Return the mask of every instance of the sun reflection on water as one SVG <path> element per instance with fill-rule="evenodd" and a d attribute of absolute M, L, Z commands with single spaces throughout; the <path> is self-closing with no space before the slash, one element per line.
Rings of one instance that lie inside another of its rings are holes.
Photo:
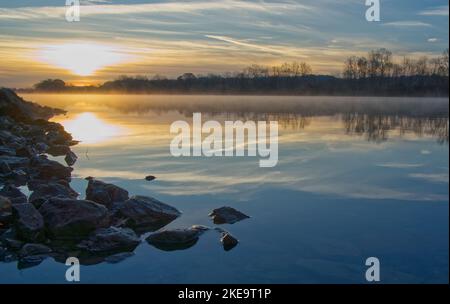
<path fill-rule="evenodd" d="M 105 142 L 113 139 L 123 134 L 123 130 L 119 127 L 111 124 L 101 119 L 94 114 L 95 113 L 86 112 L 77 115 L 72 119 L 64 120 L 60 122 L 63 125 L 67 132 L 71 133 L 74 139 L 80 141 L 84 144 L 97 144 Z"/>

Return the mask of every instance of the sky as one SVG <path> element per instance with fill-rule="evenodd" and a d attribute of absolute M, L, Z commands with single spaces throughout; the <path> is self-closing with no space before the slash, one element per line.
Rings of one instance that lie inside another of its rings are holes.
<path fill-rule="evenodd" d="M 389 49 L 399 58 L 406 56 L 416 57 L 425 56 L 433 57 L 439 55 L 449 45 L 449 0 L 381 0 L 381 22 L 368 22 L 365 17 L 367 7 L 364 0 L 286 0 L 282 1 L 194 0 L 178 1 L 146 0 L 100 0 L 82 1 L 80 22 L 67 22 L 65 0 L 0 0 L 0 86 L 11 87 L 29 87 L 40 80 L 48 78 L 59 78 L 74 84 L 94 84 L 116 78 L 121 75 L 143 75 L 150 76 L 158 74 L 174 77 L 186 72 L 201 74 L 237 71 L 251 64 L 272 66 L 291 61 L 304 61 L 311 65 L 314 73 L 336 75 L 342 72 L 344 59 L 351 55 L 362 55 L 373 49 L 384 47 Z"/>

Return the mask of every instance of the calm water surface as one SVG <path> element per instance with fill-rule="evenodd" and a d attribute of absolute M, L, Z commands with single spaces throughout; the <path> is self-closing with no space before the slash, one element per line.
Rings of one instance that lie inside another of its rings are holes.
<path fill-rule="evenodd" d="M 81 267 L 81 283 L 365 283 L 366 258 L 374 256 L 380 258 L 382 283 L 448 283 L 449 269 L 449 191 L 448 99 L 405 99 L 306 97 L 169 96 L 23 95 L 25 99 L 65 109 L 69 114 L 54 118 L 83 143 L 73 148 L 80 158 L 75 167 L 72 185 L 83 197 L 86 186 L 85 176 L 93 176 L 128 189 L 131 194 L 153 196 L 181 210 L 184 214 L 166 228 L 182 228 L 197 224 L 214 226 L 207 215 L 211 210 L 225 205 L 232 206 L 249 215 L 251 219 L 223 227 L 240 239 L 240 244 L 228 253 L 222 249 L 217 232 L 206 233 L 194 247 L 183 251 L 163 252 L 143 242 L 133 256 L 118 264 L 103 263 Z M 202 112 L 205 119 L 226 120 L 267 119 L 280 121 L 279 164 L 274 168 L 259 168 L 257 158 L 175 158 L 170 155 L 169 144 L 173 136 L 169 132 L 170 123 L 180 119 L 190 121 L 194 112 Z M 35 267 L 18 271 L 16 262 L 0 264 L 0 283 L 65 283 L 66 266 L 50 259 Z M 143 179 L 148 174 L 157 176 L 157 180 L 150 183 Z"/>

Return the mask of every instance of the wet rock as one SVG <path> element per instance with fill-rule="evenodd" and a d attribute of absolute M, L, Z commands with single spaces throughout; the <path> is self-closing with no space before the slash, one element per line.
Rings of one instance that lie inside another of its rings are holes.
<path fill-rule="evenodd" d="M 0 236 L 0 244 L 2 244 L 8 248 L 12 250 L 17 251 L 21 249 L 24 243 L 21 241 L 16 239 L 18 238 L 15 229 L 10 228 L 2 234 Z"/>
<path fill-rule="evenodd" d="M 40 241 L 44 239 L 44 222 L 42 216 L 31 203 L 24 203 L 22 204 L 13 204 L 12 206 L 14 226 L 16 229 L 17 235 L 19 239 L 29 241 Z"/>
<path fill-rule="evenodd" d="M 147 181 L 152 181 L 156 179 L 156 177 L 151 175 L 148 176 L 144 179 Z"/>
<path fill-rule="evenodd" d="M 51 155 L 56 157 L 59 156 L 63 156 L 67 155 L 70 151 L 70 148 L 66 145 L 55 145 L 48 147 L 48 148 L 46 152 Z"/>
<path fill-rule="evenodd" d="M 103 205 L 107 207 L 107 208 L 111 208 L 112 204 L 116 202 L 123 202 L 129 199 L 129 194 L 126 190 L 112 184 L 105 183 L 101 181 L 95 180 L 94 178 L 90 178 L 89 181 L 88 186 L 86 190 L 86 199 L 90 200 Z"/>
<path fill-rule="evenodd" d="M 78 246 L 80 248 L 94 253 L 105 252 L 133 251 L 139 244 L 140 240 L 133 230 L 126 228 L 109 227 L 111 228 L 106 228 L 98 229 L 93 233 L 92 233 L 88 239 L 81 242 Z"/>
<path fill-rule="evenodd" d="M 55 115 L 65 113 L 65 111 L 54 109 L 36 104 L 31 102 L 28 102 L 19 97 L 15 92 L 9 89 L 3 88 L 0 91 L 0 115 L 4 115 L 9 117 L 18 122 L 30 122 L 39 119 L 47 120 Z"/>
<path fill-rule="evenodd" d="M 12 171 L 9 165 L 5 161 L 1 161 L 0 164 L 0 175 L 3 175 L 11 173 Z"/>
<path fill-rule="evenodd" d="M 123 252 L 125 253 L 120 253 L 106 257 L 104 260 L 106 263 L 113 264 L 117 264 L 135 255 L 134 254 L 133 252 Z"/>
<path fill-rule="evenodd" d="M 180 216 L 181 214 L 178 210 L 155 199 L 150 197 L 139 196 L 135 196 L 124 202 L 115 205 L 116 216 L 126 219 L 126 225 L 139 231 L 155 231 L 165 226 Z"/>
<path fill-rule="evenodd" d="M 50 256 L 47 254 L 41 254 L 39 255 L 28 256 L 21 258 L 18 262 L 17 267 L 20 271 L 21 270 L 34 267 L 39 265 Z"/>
<path fill-rule="evenodd" d="M 211 213 L 209 215 L 213 220 L 214 224 L 233 224 L 235 223 L 249 218 L 250 217 L 233 208 L 229 207 L 221 207 L 223 208 L 216 209 Z"/>
<path fill-rule="evenodd" d="M 74 152 L 70 151 L 69 151 L 65 157 L 65 161 L 68 166 L 73 166 L 76 162 L 78 158 L 76 154 Z"/>
<path fill-rule="evenodd" d="M 28 167 L 29 163 L 30 162 L 28 158 L 24 157 L 10 156 L 9 156 L 4 155 L 0 156 L 0 163 L 5 163 L 11 170 L 14 169 L 19 169 L 23 168 Z"/>
<path fill-rule="evenodd" d="M 11 201 L 7 198 L 2 196 L 0 196 L 0 229 L 3 229 L 8 228 L 12 220 L 12 205 Z"/>
<path fill-rule="evenodd" d="M 34 192 L 30 195 L 29 202 L 36 206 L 38 208 L 46 201 L 51 198 L 64 198 L 75 199 L 80 195 L 68 185 L 67 186 L 56 182 L 49 182 L 51 183 L 35 185 L 33 188 Z"/>
<path fill-rule="evenodd" d="M 40 244 L 26 243 L 28 244 L 23 245 L 19 252 L 19 256 L 22 257 L 32 256 L 44 254 L 48 254 L 52 252 L 52 250 L 48 247 L 44 245 Z"/>
<path fill-rule="evenodd" d="M 209 230 L 209 228 L 202 226 L 193 226 L 190 228 L 184 229 L 164 230 L 150 235 L 146 240 L 149 244 L 161 250 L 167 251 L 184 250 L 189 248 L 193 246 L 198 242 L 199 238 L 205 231 Z"/>
<path fill-rule="evenodd" d="M 1 145 L 0 146 L 0 156 L 16 156 L 15 151 L 14 149 Z"/>
<path fill-rule="evenodd" d="M 12 185 L 5 185 L 0 192 L 0 196 L 6 197 L 10 200 L 12 204 L 20 204 L 27 203 L 28 199 L 26 195 L 22 193 L 19 189 Z"/>
<path fill-rule="evenodd" d="M 223 235 L 222 236 L 220 240 L 222 244 L 225 251 L 229 251 L 238 245 L 239 241 L 230 234 L 231 233 L 226 232 L 221 234 Z"/>
<path fill-rule="evenodd" d="M 33 158 L 30 163 L 31 167 L 34 172 L 33 176 L 35 179 L 52 180 L 58 180 L 63 179 L 70 180 L 73 169 L 69 167 L 64 166 L 58 162 L 50 160 L 44 155 L 40 155 L 40 156 Z"/>
<path fill-rule="evenodd" d="M 107 227 L 109 223 L 108 210 L 103 206 L 94 202 L 86 200 L 80 200 L 56 198 L 53 198 L 46 201 L 39 209 L 44 219 L 48 233 L 54 238 L 69 239 L 77 239 L 86 236 L 97 228 Z"/>

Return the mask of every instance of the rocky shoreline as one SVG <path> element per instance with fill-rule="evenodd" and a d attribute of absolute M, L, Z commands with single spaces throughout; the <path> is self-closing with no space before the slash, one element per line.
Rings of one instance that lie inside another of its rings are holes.
<path fill-rule="evenodd" d="M 0 89 L 0 262 L 18 262 L 18 268 L 26 268 L 38 265 L 48 257 L 53 257 L 56 261 L 64 263 L 68 257 L 77 257 L 82 264 L 89 265 L 103 262 L 116 263 L 131 256 L 145 233 L 153 232 L 145 239 L 149 244 L 161 250 L 182 250 L 192 247 L 205 231 L 215 231 L 220 233 L 223 247 L 227 251 L 235 247 L 239 242 L 230 233 L 220 228 L 213 229 L 202 226 L 195 226 L 186 229 L 160 230 L 182 215 L 180 211 L 151 197 L 129 195 L 128 191 L 117 186 L 100 181 L 92 177 L 87 177 L 88 183 L 85 199 L 79 199 L 79 195 L 70 185 L 73 166 L 77 160 L 77 156 L 70 148 L 78 143 L 60 124 L 48 121 L 52 116 L 65 114 L 65 111 L 41 106 L 24 100 L 8 89 Z M 249 217 L 232 208 L 223 207 L 213 211 L 210 215 L 215 224 L 233 224 Z M 56 156 L 64 156 L 65 165 L 49 159 L 47 155 Z M 27 186 L 31 194 L 27 196 L 19 188 Z M 148 182 L 156 178 L 148 176 Z"/>

